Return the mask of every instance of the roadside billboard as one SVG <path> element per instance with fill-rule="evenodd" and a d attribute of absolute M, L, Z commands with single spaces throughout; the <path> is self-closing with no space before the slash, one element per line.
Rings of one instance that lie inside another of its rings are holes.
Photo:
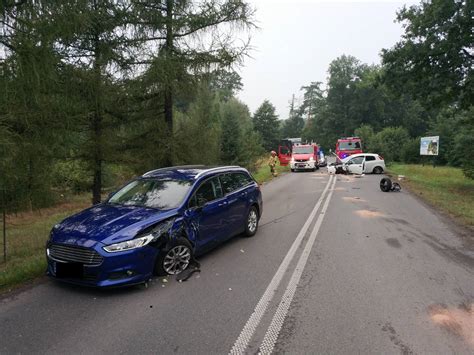
<path fill-rule="evenodd" d="M 427 155 L 436 156 L 438 155 L 439 147 L 439 136 L 433 136 L 431 137 L 422 137 L 420 143 L 420 155 Z"/>

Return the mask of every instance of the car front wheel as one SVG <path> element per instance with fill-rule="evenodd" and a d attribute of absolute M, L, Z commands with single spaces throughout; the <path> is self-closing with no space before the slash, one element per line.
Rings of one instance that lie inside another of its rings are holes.
<path fill-rule="evenodd" d="M 171 275 L 177 275 L 181 273 L 187 269 L 191 262 L 193 257 L 192 246 L 186 238 L 177 238 L 176 240 L 172 241 L 168 248 L 159 254 L 156 261 L 154 273 L 160 276 Z"/>
<path fill-rule="evenodd" d="M 250 237 L 254 236 L 257 231 L 258 227 L 258 223 L 259 221 L 257 208 L 254 206 L 252 206 L 249 211 L 248 215 L 247 216 L 245 228 L 245 236 Z"/>

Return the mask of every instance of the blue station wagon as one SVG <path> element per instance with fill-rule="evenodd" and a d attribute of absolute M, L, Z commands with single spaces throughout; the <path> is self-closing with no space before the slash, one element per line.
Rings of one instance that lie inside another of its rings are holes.
<path fill-rule="evenodd" d="M 257 231 L 259 219 L 262 214 L 262 196 L 259 186 L 246 169 L 235 166 L 209 167 L 200 166 L 183 166 L 153 170 L 132 181 L 113 194 L 104 202 L 89 208 L 66 219 L 53 227 L 46 248 L 48 265 L 47 274 L 56 279 L 67 282 L 99 287 L 118 286 L 147 282 L 154 275 L 176 275 L 187 269 L 194 257 L 202 254 L 228 239 L 239 234 L 253 236 Z"/>

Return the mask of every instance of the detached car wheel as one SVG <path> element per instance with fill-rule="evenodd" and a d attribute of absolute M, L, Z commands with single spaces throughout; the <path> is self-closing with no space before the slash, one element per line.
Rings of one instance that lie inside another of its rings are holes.
<path fill-rule="evenodd" d="M 193 254 L 192 247 L 188 240 L 184 238 L 178 238 L 171 242 L 168 248 L 159 254 L 157 258 L 154 271 L 156 275 L 160 276 L 173 275 L 177 275 L 181 273 L 187 269 L 191 262 L 193 258 Z"/>
<path fill-rule="evenodd" d="M 248 215 L 247 216 L 245 228 L 245 236 L 247 237 L 251 237 L 255 235 L 257 231 L 258 227 L 259 218 L 257 208 L 254 206 L 252 206 L 249 211 Z"/>
<path fill-rule="evenodd" d="M 380 182 L 380 189 L 384 192 L 389 192 L 392 188 L 392 183 L 390 179 L 386 178 L 382 178 Z"/>

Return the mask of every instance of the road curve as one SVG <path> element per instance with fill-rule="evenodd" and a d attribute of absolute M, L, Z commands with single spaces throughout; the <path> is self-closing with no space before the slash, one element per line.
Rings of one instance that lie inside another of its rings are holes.
<path fill-rule="evenodd" d="M 344 176 L 330 177 L 324 172 L 286 174 L 263 186 L 264 212 L 258 234 L 252 238 L 235 238 L 200 259 L 202 272 L 180 284 L 173 278 L 155 278 L 147 290 L 143 287 L 103 291 L 60 284 L 49 280 L 0 300 L 0 353 L 215 353 L 285 352 L 290 353 L 470 353 L 474 350 L 472 304 L 474 299 L 473 254 L 472 246 L 439 216 L 405 191 L 398 193 L 383 193 L 378 188 L 379 176 L 350 177 Z"/>

